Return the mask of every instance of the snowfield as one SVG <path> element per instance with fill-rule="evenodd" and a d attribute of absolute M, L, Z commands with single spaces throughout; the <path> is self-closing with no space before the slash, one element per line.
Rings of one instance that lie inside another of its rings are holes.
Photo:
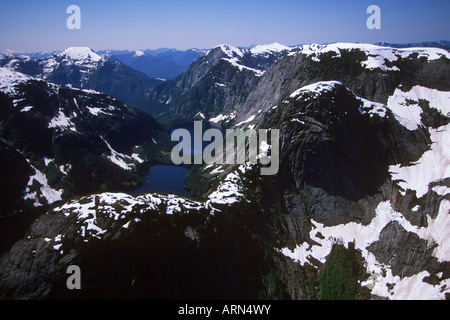
<path fill-rule="evenodd" d="M 340 81 L 321 81 L 303 87 L 293 92 L 289 97 L 293 99 L 305 101 L 312 100 L 319 98 L 323 94 L 335 90 L 336 86 L 343 85 Z M 354 97 L 361 101 L 362 105 L 359 110 L 361 114 L 368 113 L 371 117 L 375 115 L 384 118 L 387 112 L 387 107 L 383 104 L 376 102 L 371 101 L 357 96 Z M 293 119 L 292 121 L 302 122 L 297 119 Z M 346 88 L 350 93 L 351 89 Z M 272 108 L 273 110 L 276 106 Z"/>
<path fill-rule="evenodd" d="M 313 227 L 308 234 L 315 244 L 311 245 L 306 242 L 298 245 L 292 252 L 289 248 L 282 248 L 280 252 L 303 265 L 314 258 L 325 264 L 325 258 L 331 251 L 335 239 L 340 239 L 346 247 L 351 242 L 355 242 L 355 247 L 360 250 L 367 264 L 367 270 L 370 275 L 369 279 L 363 283 L 376 295 L 391 299 L 417 299 L 424 300 L 445 298 L 445 291 L 440 289 L 444 286 L 450 289 L 450 279 L 445 280 L 434 286 L 422 281 L 425 276 L 429 276 L 428 272 L 424 271 L 411 277 L 404 277 L 394 276 L 389 266 L 379 263 L 373 254 L 367 250 L 370 245 L 378 240 L 382 230 L 390 223 L 396 223 L 402 226 L 406 231 L 415 233 L 422 239 L 426 240 L 430 246 L 434 244 L 438 245 L 432 253 L 440 261 L 448 261 L 450 254 L 450 248 L 447 240 L 450 236 L 450 201 L 444 200 L 440 204 L 439 215 L 433 220 L 428 215 L 428 228 L 419 228 L 411 225 L 402 214 L 393 210 L 390 201 L 381 202 L 376 209 L 376 215 L 368 226 L 352 222 L 346 224 L 328 227 L 311 219 Z"/>
<path fill-rule="evenodd" d="M 76 116 L 76 114 L 72 115 L 72 117 L 65 115 L 62 110 L 59 110 L 58 115 L 51 119 L 48 125 L 48 128 L 69 129 L 68 130 L 75 132 L 77 132 L 75 125 L 71 120 L 71 118 Z"/>
<path fill-rule="evenodd" d="M 429 61 L 437 60 L 443 57 L 450 59 L 450 53 L 443 49 L 433 48 L 408 48 L 400 49 L 388 47 L 384 47 L 370 44 L 344 43 L 336 43 L 327 45 L 312 44 L 300 46 L 299 52 L 288 53 L 291 55 L 300 54 L 304 54 L 312 58 L 315 62 L 320 62 L 320 56 L 323 54 L 332 52 L 336 54 L 337 57 L 341 57 L 341 50 L 358 50 L 362 51 L 366 54 L 367 59 L 361 62 L 361 66 L 369 70 L 380 69 L 384 71 L 394 71 L 396 72 L 401 71 L 397 66 L 390 67 L 386 65 L 386 61 L 391 63 L 395 62 L 400 58 L 407 59 L 414 54 L 418 54 L 418 58 L 425 58 Z"/>
<path fill-rule="evenodd" d="M 415 86 L 409 91 L 405 92 L 398 88 L 395 91 L 393 95 L 389 97 L 387 107 L 393 112 L 396 119 L 409 130 L 415 130 L 422 125 L 421 119 L 421 115 L 423 111 L 419 104 L 421 99 L 429 102 L 429 107 L 437 110 L 445 116 L 450 116 L 450 92 L 440 91 L 420 86 Z"/>
<path fill-rule="evenodd" d="M 215 117 L 209 119 L 209 122 L 214 123 L 219 123 L 225 121 L 227 122 L 235 118 L 236 116 L 236 111 L 233 111 L 233 112 L 227 115 L 220 114 Z"/>
<path fill-rule="evenodd" d="M 27 200 L 29 199 L 33 201 L 33 206 L 38 207 L 42 205 L 46 205 L 46 203 L 42 203 L 41 197 L 43 197 L 47 202 L 49 204 L 62 200 L 62 190 L 56 190 L 50 187 L 47 180 L 46 175 L 34 167 L 30 165 L 35 171 L 34 175 L 30 176 L 29 181 L 26 188 L 24 192 L 24 199 Z M 31 192 L 31 187 L 37 182 L 39 185 L 39 194 L 35 191 Z"/>
<path fill-rule="evenodd" d="M 276 43 L 264 45 L 259 45 L 254 47 L 250 49 L 242 49 L 234 46 L 228 45 L 223 44 L 215 47 L 213 49 L 219 48 L 226 54 L 227 58 L 223 58 L 221 59 L 230 63 L 230 64 L 239 69 L 239 71 L 247 70 L 253 72 L 258 78 L 264 74 L 265 70 L 261 69 L 252 68 L 242 64 L 240 59 L 244 58 L 244 56 L 249 54 L 255 57 L 263 57 L 268 58 L 272 54 L 279 54 L 284 52 L 288 52 L 295 49 Z"/>
<path fill-rule="evenodd" d="M 291 50 L 293 48 L 285 46 L 276 42 L 273 42 L 275 43 L 264 45 L 258 45 L 250 49 L 250 52 L 255 55 L 266 55 L 275 52 L 282 52 Z"/>
<path fill-rule="evenodd" d="M 290 98 L 300 100 L 306 99 L 307 97 L 306 96 L 310 97 L 312 95 L 311 99 L 312 98 L 316 98 L 325 92 L 329 92 L 334 90 L 337 85 L 342 85 L 342 83 L 338 81 L 323 81 L 315 83 L 303 87 L 297 90 L 290 95 Z"/>
<path fill-rule="evenodd" d="M 215 204 L 230 204 L 241 201 L 244 198 L 243 189 L 239 184 L 240 178 L 237 172 L 232 172 L 226 176 L 226 177 L 216 190 L 209 195 L 208 199 L 208 203 Z"/>
<path fill-rule="evenodd" d="M 87 47 L 69 47 L 68 49 L 64 50 L 57 54 L 57 56 L 64 57 L 64 58 L 73 60 L 81 62 L 89 62 L 93 61 L 97 62 L 103 59 L 102 58 L 102 57 L 93 51 L 91 48 Z"/>
<path fill-rule="evenodd" d="M 450 125 L 448 124 L 435 129 L 428 129 L 432 143 L 429 150 L 425 152 L 419 160 L 407 166 L 401 166 L 401 164 L 390 166 L 389 170 L 393 181 L 397 181 L 399 186 L 405 191 L 412 190 L 416 192 L 417 199 L 427 194 L 430 183 L 437 182 L 450 177 Z M 406 92 L 397 89 L 389 99 L 387 107 L 391 110 L 398 121 L 409 130 L 415 130 L 422 126 L 421 115 L 423 111 L 419 104 L 420 100 L 428 102 L 430 108 L 437 110 L 442 114 L 448 117 L 450 116 L 450 92 L 444 92 L 419 86 L 415 86 L 410 91 Z"/>
<path fill-rule="evenodd" d="M 72 201 L 60 207 L 53 209 L 54 213 L 62 213 L 66 218 L 74 214 L 78 221 L 76 225 L 80 227 L 78 233 L 86 242 L 93 237 L 100 239 L 107 232 L 99 221 L 104 218 L 120 222 L 123 228 L 128 229 L 131 224 L 141 222 L 139 218 L 132 214 L 141 214 L 148 210 L 160 210 L 158 206 L 165 204 L 166 208 L 165 214 L 172 214 L 186 210 L 198 210 L 206 208 L 203 203 L 193 201 L 172 195 L 147 194 L 135 197 L 124 193 L 103 193 L 82 198 L 82 200 Z M 54 242 L 57 242 L 55 238 Z"/>
<path fill-rule="evenodd" d="M 432 144 L 430 150 L 425 152 L 419 160 L 409 166 L 402 167 L 401 164 L 390 166 L 389 169 L 393 181 L 397 181 L 399 186 L 405 191 L 410 190 L 415 191 L 417 199 L 427 195 L 430 183 L 437 182 L 450 177 L 450 123 L 437 129 L 429 129 L 432 141 Z"/>
<path fill-rule="evenodd" d="M 19 94 L 16 90 L 16 86 L 22 83 L 32 80 L 34 80 L 34 78 L 18 72 L 12 71 L 6 68 L 2 67 L 0 69 L 0 90 L 8 95 L 13 96 Z"/>
<path fill-rule="evenodd" d="M 106 59 L 94 52 L 91 48 L 85 47 L 71 47 L 67 49 L 59 52 L 54 55 L 42 60 L 41 65 L 43 69 L 42 79 L 47 79 L 50 74 L 58 67 L 62 64 L 72 64 L 80 67 L 82 81 L 85 81 L 90 71 L 98 67 L 104 60 Z"/>
<path fill-rule="evenodd" d="M 139 158 L 138 154 L 133 154 L 130 156 L 120 153 L 113 149 L 109 143 L 102 137 L 101 138 L 107 146 L 110 151 L 110 153 L 107 157 L 109 160 L 118 166 L 126 170 L 131 170 L 136 167 L 135 166 L 136 162 L 141 163 L 145 161 L 140 158 Z"/>

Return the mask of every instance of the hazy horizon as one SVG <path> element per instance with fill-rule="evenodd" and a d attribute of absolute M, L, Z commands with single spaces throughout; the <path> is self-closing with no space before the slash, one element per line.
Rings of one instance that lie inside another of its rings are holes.
<path fill-rule="evenodd" d="M 107 48 L 103 48 L 96 50 L 90 47 L 95 52 L 101 52 L 109 50 L 114 51 L 139 51 L 152 50 L 154 51 L 166 49 L 169 50 L 186 51 L 191 50 L 209 50 L 222 44 L 218 44 L 209 48 L 199 48 L 195 47 L 185 48 L 170 48 L 166 47 L 154 48 L 125 49 Z M 1 53 L 23 54 L 48 53 L 58 52 L 66 50 L 71 47 L 54 50 L 48 50 L 26 51 L 21 51 L 8 49 L 4 50 L 0 50 Z M 259 44 L 253 44 L 249 46 L 234 46 L 242 49 L 246 48 L 250 48 L 254 46 L 261 45 L 270 45 L 270 43 L 261 43 Z M 443 39 L 439 40 L 426 40 L 414 42 L 415 43 L 435 42 L 448 41 L 450 42 L 450 40 Z M 405 45 L 413 42 L 395 42 L 397 43 L 382 41 L 378 42 L 383 42 L 401 45 Z M 300 43 L 302 44 L 290 45 L 285 46 L 292 47 L 299 46 L 303 45 L 312 44 L 314 43 Z M 335 43 L 339 42 L 328 42 L 326 43 L 316 43 L 322 45 Z M 367 42 L 347 42 L 350 43 L 369 43 Z M 78 46 L 81 47 L 89 47 L 87 46 Z M 374 42 L 369 44 L 375 44 Z"/>

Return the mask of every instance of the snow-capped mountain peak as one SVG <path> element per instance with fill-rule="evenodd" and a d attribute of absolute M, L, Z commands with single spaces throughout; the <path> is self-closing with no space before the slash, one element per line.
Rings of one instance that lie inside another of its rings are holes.
<path fill-rule="evenodd" d="M 136 57 L 138 57 L 146 55 L 147 54 L 143 51 L 141 50 L 137 50 L 133 52 L 133 56 Z"/>
<path fill-rule="evenodd" d="M 67 59 L 79 61 L 99 61 L 103 58 L 101 56 L 94 52 L 91 48 L 87 47 L 69 47 L 69 48 L 58 53 L 57 56 L 65 57 Z"/>
<path fill-rule="evenodd" d="M 274 52 L 281 52 L 291 50 L 291 48 L 276 42 L 273 42 L 275 43 L 264 45 L 258 45 L 250 49 L 250 52 L 257 55 L 269 53 Z"/>
<path fill-rule="evenodd" d="M 220 48 L 229 58 L 238 57 L 243 57 L 244 53 L 245 52 L 241 49 L 237 47 L 230 45 L 223 44 L 213 48 L 213 49 Z"/>
<path fill-rule="evenodd" d="M 279 53 L 291 50 L 292 48 L 286 46 L 276 42 L 272 43 L 263 45 L 258 45 L 250 49 L 243 49 L 230 45 L 224 44 L 217 46 L 212 49 L 220 48 L 227 56 L 231 58 L 236 57 L 242 57 L 248 52 L 253 55 L 265 55 L 273 53 Z"/>

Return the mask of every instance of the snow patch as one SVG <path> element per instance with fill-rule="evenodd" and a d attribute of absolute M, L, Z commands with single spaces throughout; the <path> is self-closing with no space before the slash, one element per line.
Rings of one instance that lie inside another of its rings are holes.
<path fill-rule="evenodd" d="M 209 122 L 214 123 L 218 123 L 224 121 L 229 121 L 235 118 L 236 116 L 236 111 L 233 111 L 233 112 L 227 115 L 220 114 L 213 118 L 211 118 L 210 117 Z"/>
<path fill-rule="evenodd" d="M 134 51 L 133 56 L 138 57 L 143 56 L 145 55 L 144 51 L 140 50 L 136 50 L 138 51 Z"/>
<path fill-rule="evenodd" d="M 300 99 L 304 98 L 305 95 L 308 95 L 308 97 L 312 94 L 312 98 L 316 98 L 321 94 L 325 92 L 330 92 L 334 90 L 336 86 L 341 85 L 342 85 L 342 83 L 338 81 L 323 81 L 315 83 L 303 87 L 297 90 L 290 95 L 290 98 L 295 99 Z"/>
<path fill-rule="evenodd" d="M 237 172 L 233 172 L 228 174 L 224 180 L 220 184 L 218 188 L 208 196 L 208 200 L 207 203 L 216 204 L 230 204 L 241 201 L 244 196 L 242 187 L 240 184 L 240 177 Z"/>
<path fill-rule="evenodd" d="M 376 209 L 376 215 L 369 225 L 364 225 L 353 222 L 346 224 L 328 227 L 311 219 L 313 226 L 309 234 L 311 239 L 316 243 L 311 245 L 305 242 L 297 245 L 293 251 L 286 247 L 280 250 L 285 256 L 289 257 L 303 265 L 309 262 L 309 258 L 314 258 L 324 263 L 336 239 L 341 240 L 346 247 L 351 242 L 355 242 L 355 247 L 360 251 L 367 264 L 367 270 L 370 275 L 369 279 L 361 284 L 370 288 L 373 294 L 392 299 L 445 299 L 445 292 L 440 289 L 445 284 L 448 292 L 450 280 L 448 279 L 435 286 L 429 284 L 422 281 L 424 277 L 430 275 L 425 271 L 410 277 L 401 278 L 393 275 L 389 267 L 378 262 L 373 254 L 367 250 L 370 245 L 378 240 L 381 232 L 387 225 L 393 222 L 400 224 L 406 231 L 415 233 L 421 238 L 427 241 L 429 245 L 438 244 L 432 255 L 437 257 L 439 261 L 448 261 L 450 254 L 450 244 L 446 240 L 450 235 L 450 201 L 443 200 L 440 205 L 439 213 L 435 220 L 428 216 L 428 227 L 419 228 L 413 225 L 400 213 L 393 210 L 390 201 L 381 202 Z"/>
<path fill-rule="evenodd" d="M 120 167 L 126 170 L 132 170 L 134 167 L 134 163 L 133 158 L 124 154 L 118 152 L 114 150 L 108 142 L 102 137 L 101 137 L 105 144 L 106 144 L 110 151 L 110 155 L 108 157 L 109 160 Z"/>
<path fill-rule="evenodd" d="M 419 100 L 424 100 L 429 102 L 429 107 L 440 111 L 443 115 L 448 116 L 450 115 L 450 92 L 439 91 L 435 89 L 431 89 L 420 86 L 414 86 L 410 91 L 404 92 L 398 88 L 395 91 L 393 95 L 389 97 L 387 107 L 391 110 L 398 121 L 409 130 L 416 130 L 422 124 L 421 119 L 422 109 L 419 105 Z"/>
<path fill-rule="evenodd" d="M 251 116 L 247 119 L 235 125 L 236 127 L 241 125 L 244 124 L 251 122 L 256 118 L 256 115 L 253 115 Z"/>
<path fill-rule="evenodd" d="M 416 192 L 417 199 L 423 197 L 428 191 L 430 183 L 437 182 L 450 177 L 450 123 L 437 129 L 429 129 L 432 142 L 430 150 L 426 151 L 419 160 L 409 166 L 402 167 L 401 164 L 393 165 L 389 167 L 389 171 L 391 174 L 393 181 L 397 181 L 399 186 L 405 191 L 409 189 Z"/>
<path fill-rule="evenodd" d="M 96 107 L 87 107 L 88 110 L 92 115 L 97 116 L 100 114 L 111 115 L 110 113 L 105 112 L 102 108 Z"/>
<path fill-rule="evenodd" d="M 223 44 L 213 48 L 213 49 L 218 48 L 219 48 L 230 58 L 239 57 L 243 58 L 244 54 L 243 50 L 234 46 Z"/>
<path fill-rule="evenodd" d="M 261 77 L 264 73 L 264 71 L 248 67 L 241 64 L 239 64 L 239 60 L 236 58 L 223 58 L 221 59 L 230 63 L 230 64 L 239 69 L 239 71 L 247 70 L 252 72 L 256 75 L 255 76 Z"/>
<path fill-rule="evenodd" d="M 441 196 L 446 196 L 444 195 L 450 194 L 450 188 L 446 186 L 436 186 L 431 189 L 436 193 Z"/>
<path fill-rule="evenodd" d="M 33 110 L 33 106 L 26 106 L 22 108 L 21 112 L 27 112 L 31 110 L 32 108 Z"/>
<path fill-rule="evenodd" d="M 17 89 L 16 87 L 20 84 L 35 79 L 31 77 L 18 72 L 12 71 L 8 69 L 2 67 L 1 69 L 0 67 L 0 91 L 1 91 L 9 95 L 14 95 L 18 94 Z"/>
<path fill-rule="evenodd" d="M 30 165 L 35 171 L 34 175 L 30 176 L 29 181 L 25 190 L 24 201 L 29 199 L 34 201 L 34 206 L 38 207 L 46 203 L 41 203 L 40 199 L 41 196 L 45 198 L 48 204 L 54 203 L 54 202 L 62 200 L 62 190 L 56 190 L 49 186 L 47 179 L 44 173 L 43 173 L 30 164 Z M 31 192 L 31 188 L 36 181 L 40 185 L 39 192 L 35 191 Z"/>
<path fill-rule="evenodd" d="M 181 213 L 183 209 L 188 210 L 195 210 L 206 209 L 206 206 L 202 203 L 189 200 L 174 195 L 170 195 L 147 194 L 136 197 L 123 193 L 103 193 L 82 198 L 81 201 L 74 200 L 52 210 L 56 213 L 60 213 L 67 217 L 75 215 L 77 221 L 76 225 L 79 226 L 78 234 L 87 241 L 93 237 L 101 239 L 108 230 L 104 229 L 104 225 L 99 222 L 108 219 L 115 221 L 128 221 L 122 224 L 122 228 L 127 229 L 134 223 L 138 223 L 143 220 L 135 216 L 130 219 L 130 215 L 142 214 L 148 210 L 160 210 L 162 204 L 165 204 L 166 209 L 165 214 L 173 214 L 177 212 Z"/>
<path fill-rule="evenodd" d="M 316 62 L 320 62 L 320 55 L 331 52 L 335 53 L 337 57 L 341 57 L 341 50 L 359 50 L 365 53 L 368 59 L 361 61 L 361 66 L 369 70 L 378 69 L 385 71 L 400 71 L 399 67 L 393 66 L 391 67 L 386 65 L 386 62 L 392 63 L 397 61 L 400 57 L 406 59 L 417 54 L 419 58 L 426 58 L 429 62 L 444 57 L 450 60 L 450 53 L 445 50 L 436 48 L 405 48 L 399 49 L 388 47 L 384 47 L 370 44 L 348 43 L 333 43 L 335 44 L 323 45 L 316 44 L 302 45 L 299 52 L 289 53 L 292 55 L 298 54 L 298 53 L 307 55 Z"/>
<path fill-rule="evenodd" d="M 362 114 L 366 113 L 370 115 L 371 117 L 375 115 L 376 115 L 382 118 L 386 117 L 387 110 L 386 106 L 380 103 L 375 102 L 359 97 L 355 97 L 362 102 L 362 106 L 360 110 Z"/>
<path fill-rule="evenodd" d="M 60 109 L 57 116 L 56 116 L 52 119 L 51 120 L 48 125 L 48 128 L 55 128 L 68 129 L 72 131 L 76 132 L 75 124 L 71 121 L 71 118 L 65 115 L 61 109 Z"/>
<path fill-rule="evenodd" d="M 197 112 L 199 113 L 195 114 L 195 116 L 199 116 L 203 119 L 205 119 L 205 117 L 203 113 L 201 112 Z"/>

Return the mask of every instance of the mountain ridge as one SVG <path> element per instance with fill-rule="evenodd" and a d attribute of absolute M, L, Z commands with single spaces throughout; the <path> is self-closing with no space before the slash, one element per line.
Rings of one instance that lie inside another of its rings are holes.
<path fill-rule="evenodd" d="M 121 100 L 126 103 L 134 96 L 136 92 L 154 84 L 159 82 L 158 80 L 149 78 L 144 74 L 125 65 L 118 61 L 114 61 L 105 56 L 98 55 L 91 48 L 85 47 L 71 47 L 44 58 L 34 58 L 26 56 L 18 56 L 0 55 L 0 66 L 27 74 L 31 76 L 52 82 L 62 86 L 78 88 L 91 89 L 109 94 Z"/>
<path fill-rule="evenodd" d="M 66 88 L 7 69 L 0 67 L 0 92 L 2 104 L 0 134 L 4 162 L 3 170 L 14 164 L 10 155 L 21 158 L 21 165 L 29 168 L 28 172 L 36 172 L 23 184 L 19 184 L 17 192 L 2 205 L 2 213 L 7 214 L 16 209 L 20 211 L 29 207 L 45 205 L 80 194 L 106 188 L 129 190 L 143 181 L 135 171 L 141 164 L 155 159 L 150 154 L 154 141 L 164 142 L 165 129 L 150 116 L 122 104 L 119 100 L 95 91 Z M 122 176 L 123 181 L 110 177 L 101 172 L 100 163 L 105 171 L 111 170 L 116 172 L 117 177 Z M 2 190 L 8 190 L 8 185 L 16 185 L 12 179 L 2 181 Z M 95 175 L 88 180 L 86 175 Z"/>
<path fill-rule="evenodd" d="M 255 49 L 243 49 L 229 45 L 219 45 L 209 50 L 206 54 L 195 60 L 185 72 L 176 78 L 150 88 L 136 95 L 131 104 L 161 119 L 165 117 L 173 118 L 179 116 L 186 120 L 193 117 L 200 111 L 205 117 L 210 118 L 226 111 L 232 112 L 233 105 L 244 100 L 259 80 L 261 76 L 275 60 L 288 52 L 298 50 L 294 48 L 289 48 L 277 44 L 261 46 Z"/>

